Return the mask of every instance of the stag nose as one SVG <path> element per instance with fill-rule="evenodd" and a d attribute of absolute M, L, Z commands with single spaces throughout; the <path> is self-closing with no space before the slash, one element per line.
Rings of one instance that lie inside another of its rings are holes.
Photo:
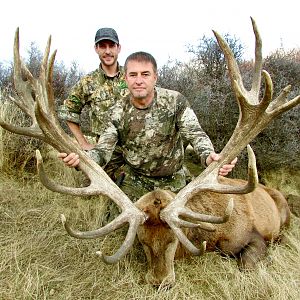
<path fill-rule="evenodd" d="M 146 282 L 158 289 L 168 289 L 172 288 L 175 284 L 175 274 L 169 274 L 168 276 L 164 277 L 157 277 L 159 276 L 154 277 L 150 272 L 146 274 Z"/>

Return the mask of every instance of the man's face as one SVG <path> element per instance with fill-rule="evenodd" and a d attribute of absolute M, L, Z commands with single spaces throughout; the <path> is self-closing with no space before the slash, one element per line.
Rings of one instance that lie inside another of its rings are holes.
<path fill-rule="evenodd" d="M 153 69 L 152 63 L 148 62 L 141 62 L 133 60 L 128 62 L 125 77 L 128 87 L 133 97 L 133 98 L 142 100 L 151 97 L 153 97 L 154 89 L 157 79 L 157 75 Z"/>
<path fill-rule="evenodd" d="M 115 64 L 116 63 L 118 58 L 118 54 L 120 53 L 121 47 L 121 46 L 109 40 L 103 40 L 96 44 L 95 46 L 95 50 L 99 57 L 102 64 L 103 65 L 107 66 L 111 66 Z"/>

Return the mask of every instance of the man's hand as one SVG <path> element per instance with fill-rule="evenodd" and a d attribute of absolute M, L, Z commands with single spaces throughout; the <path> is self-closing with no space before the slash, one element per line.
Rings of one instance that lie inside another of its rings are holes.
<path fill-rule="evenodd" d="M 234 168 L 237 161 L 237 158 L 235 158 L 230 164 L 226 164 L 222 166 L 219 170 L 219 175 L 224 176 L 225 176 L 232 171 L 233 167 Z M 214 161 L 218 161 L 220 159 L 220 155 L 216 153 L 213 152 L 207 157 L 206 162 L 207 166 L 209 165 Z"/>
<path fill-rule="evenodd" d="M 74 167 L 78 166 L 79 162 L 80 162 L 79 157 L 79 155 L 75 153 L 70 153 L 69 155 L 66 153 L 58 153 L 58 158 L 59 158 L 64 162 L 66 166 L 70 167 Z"/>

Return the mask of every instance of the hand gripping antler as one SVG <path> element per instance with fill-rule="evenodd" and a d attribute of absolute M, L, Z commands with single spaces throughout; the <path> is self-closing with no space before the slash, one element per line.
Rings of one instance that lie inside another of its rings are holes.
<path fill-rule="evenodd" d="M 184 206 L 191 197 L 201 191 L 211 191 L 221 193 L 248 193 L 254 189 L 257 181 L 255 158 L 250 146 L 248 148 L 248 155 L 250 154 L 248 171 L 249 177 L 247 186 L 241 187 L 235 187 L 223 185 L 218 182 L 218 171 L 221 166 L 232 161 L 275 117 L 292 108 L 300 103 L 300 95 L 291 100 L 287 98 L 291 89 L 290 85 L 284 88 L 277 98 L 272 101 L 273 91 L 273 85 L 270 76 L 266 71 L 262 70 L 262 44 L 257 27 L 253 19 L 251 18 L 253 29 L 255 36 L 255 60 L 252 86 L 250 91 L 246 90 L 243 84 L 239 68 L 232 52 L 225 40 L 216 32 L 214 32 L 219 45 L 224 53 L 227 63 L 232 86 L 234 92 L 239 106 L 240 113 L 238 122 L 234 131 L 230 139 L 220 154 L 221 158 L 220 160 L 211 164 L 194 180 L 190 183 L 177 194 L 174 201 L 163 210 L 160 215 L 161 219 L 167 222 L 183 245 L 194 254 L 199 254 L 200 252 L 186 237 L 178 225 L 181 221 L 180 216 L 189 215 L 196 221 L 201 221 L 203 217 L 192 212 Z M 259 100 L 259 94 L 261 82 L 261 73 L 265 81 L 265 91 L 262 101 Z"/>
<path fill-rule="evenodd" d="M 40 139 L 49 144 L 60 152 L 71 153 L 73 152 L 78 154 L 80 159 L 79 167 L 91 181 L 88 187 L 79 188 L 65 187 L 55 183 L 47 177 L 43 167 L 42 158 L 38 150 L 37 157 L 38 172 L 42 183 L 49 189 L 53 191 L 66 194 L 83 196 L 88 195 L 105 195 L 112 199 L 121 209 L 122 213 L 112 222 L 97 230 L 89 232 L 81 232 L 73 231 L 66 222 L 65 217 L 61 217 L 66 230 L 71 235 L 78 238 L 91 238 L 104 236 L 129 222 L 129 227 L 127 235 L 121 247 L 114 255 L 110 256 L 102 255 L 102 259 L 107 263 L 115 263 L 127 253 L 133 244 L 138 226 L 145 222 L 146 218 L 145 214 L 139 210 L 102 169 L 99 165 L 92 160 L 62 129 L 57 121 L 55 109 L 55 103 L 52 84 L 53 69 L 56 51 L 49 57 L 51 38 L 49 38 L 41 66 L 40 76 L 35 79 L 20 58 L 19 47 L 19 29 L 16 30 L 14 45 L 14 80 L 17 97 L 16 99 L 11 97 L 11 100 L 27 114 L 32 120 L 32 125 L 29 127 L 18 127 L 0 120 L 0 125 L 4 128 L 15 133 Z"/>

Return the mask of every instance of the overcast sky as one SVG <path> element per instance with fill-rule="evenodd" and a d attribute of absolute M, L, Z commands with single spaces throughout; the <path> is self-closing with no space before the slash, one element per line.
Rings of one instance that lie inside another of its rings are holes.
<path fill-rule="evenodd" d="M 157 59 L 159 67 L 166 63 L 169 58 L 184 61 L 189 58 L 185 46 L 189 44 L 195 45 L 204 34 L 212 38 L 212 28 L 222 34 L 228 33 L 239 39 L 245 48 L 247 57 L 253 58 L 254 39 L 250 19 L 250 15 L 255 19 L 263 40 L 263 53 L 265 57 L 271 51 L 283 47 L 287 49 L 300 47 L 299 11 L 298 4 L 299 0 L 270 1 L 266 0 L 254 0 L 250 1 L 234 0 L 178 0 L 151 0 L 146 1 L 138 0 L 88 0 L 84 1 L 70 0 L 18 0 L 5 0 L 1 5 L 0 30 L 1 41 L 0 46 L 0 62 L 11 61 L 15 28 L 20 27 L 21 54 L 25 56 L 31 42 L 35 42 L 42 51 L 45 47 L 48 36 L 52 34 L 52 49 L 58 49 L 57 60 L 62 61 L 68 66 L 72 61 L 76 61 L 84 72 L 91 71 L 98 67 L 99 60 L 93 49 L 95 32 L 101 27 L 112 27 L 117 30 L 122 48 L 120 59 L 121 65 L 130 53 L 141 50 L 149 52 Z"/>

